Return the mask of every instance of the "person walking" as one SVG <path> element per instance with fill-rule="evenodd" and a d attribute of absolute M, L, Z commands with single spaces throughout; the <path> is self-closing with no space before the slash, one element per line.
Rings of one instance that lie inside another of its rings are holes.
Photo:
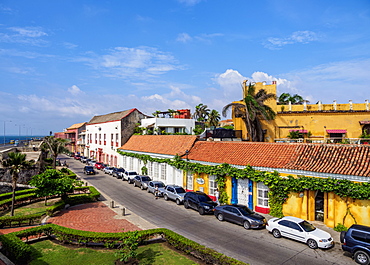
<path fill-rule="evenodd" d="M 156 201 L 157 200 L 159 196 L 159 192 L 158 185 L 155 185 L 155 190 L 154 192 L 155 196 Z"/>
<path fill-rule="evenodd" d="M 219 191 L 217 187 L 216 190 L 214 192 L 215 198 L 216 196 L 216 201 L 217 205 L 220 205 L 219 198 Z"/>

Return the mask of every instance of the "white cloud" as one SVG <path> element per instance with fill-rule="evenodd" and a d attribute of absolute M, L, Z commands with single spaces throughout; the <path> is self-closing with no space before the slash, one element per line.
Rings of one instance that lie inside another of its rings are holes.
<path fill-rule="evenodd" d="M 180 33 L 176 39 L 176 41 L 185 43 L 191 41 L 192 41 L 193 38 L 188 34 L 186 33 Z"/>
<path fill-rule="evenodd" d="M 182 3 L 189 6 L 193 6 L 193 5 L 197 4 L 203 0 L 178 0 L 178 2 Z"/>
<path fill-rule="evenodd" d="M 80 95 L 78 94 L 83 94 L 83 93 L 79 88 L 78 86 L 74 85 L 70 87 L 66 90 L 69 92 L 69 93 L 75 96 Z"/>
<path fill-rule="evenodd" d="M 0 42 L 13 43 L 19 43 L 32 45 L 37 46 L 42 46 L 47 44 L 47 41 L 46 41 L 40 38 L 49 35 L 45 32 L 44 32 L 42 28 L 38 27 L 10 27 L 7 29 L 11 31 L 11 33 L 0 33 Z"/>
<path fill-rule="evenodd" d="M 241 75 L 238 71 L 230 69 L 227 69 L 224 73 L 220 74 L 217 74 L 215 78 L 216 83 L 220 86 L 222 91 L 223 91 L 223 96 L 226 106 L 226 104 L 239 99 L 242 97 L 242 82 L 247 78 Z"/>
<path fill-rule="evenodd" d="M 203 34 L 201 34 L 193 36 L 193 37 L 191 36 L 187 33 L 181 33 L 177 35 L 176 41 L 179 42 L 186 43 L 194 40 L 203 42 L 210 43 L 212 40 L 213 39 L 217 37 L 221 37 L 225 35 L 221 33 Z"/>
<path fill-rule="evenodd" d="M 74 49 L 78 47 L 78 45 L 68 42 L 64 42 L 63 44 L 65 48 L 70 49 Z"/>
<path fill-rule="evenodd" d="M 267 39 L 267 43 L 264 45 L 266 48 L 273 49 L 277 49 L 283 46 L 290 44 L 294 44 L 298 43 L 305 44 L 313 41 L 317 41 L 319 38 L 319 34 L 316 33 L 311 31 L 297 31 L 292 33 L 289 37 L 281 38 L 272 37 Z"/>
<path fill-rule="evenodd" d="M 178 64 L 177 60 L 169 53 L 163 52 L 155 48 L 147 47 L 137 47 L 139 48 L 118 47 L 108 50 L 108 54 L 100 55 L 89 53 L 84 57 L 76 59 L 76 61 L 85 62 L 92 67 L 104 73 L 105 76 L 118 78 L 131 79 L 148 79 L 166 73 L 170 71 L 182 69 Z"/>

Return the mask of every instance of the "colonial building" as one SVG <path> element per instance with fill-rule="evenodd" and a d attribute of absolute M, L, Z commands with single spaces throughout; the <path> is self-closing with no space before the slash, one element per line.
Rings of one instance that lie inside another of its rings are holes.
<path fill-rule="evenodd" d="M 82 144 L 81 135 L 85 130 L 86 126 L 86 122 L 82 122 L 84 123 L 80 123 L 74 124 L 68 128 L 63 132 L 58 132 L 54 134 L 56 138 L 60 138 L 69 140 L 67 144 L 66 143 L 66 148 L 71 152 L 76 153 L 80 153 L 82 154 L 84 149 L 84 145 Z"/>
<path fill-rule="evenodd" d="M 322 104 L 320 100 L 315 104 L 309 104 L 305 103 L 300 105 L 279 105 L 277 100 L 270 99 L 264 103 L 271 107 L 277 114 L 275 119 L 270 121 L 262 121 L 262 128 L 264 131 L 264 138 L 266 142 L 286 141 L 287 136 L 293 130 L 298 131 L 304 136 L 301 140 L 305 142 L 328 143 L 341 142 L 346 141 L 350 143 L 362 143 L 370 141 L 360 141 L 359 137 L 364 132 L 370 135 L 370 106 L 368 100 L 364 98 L 364 103 L 353 103 L 350 99 L 348 104 L 338 104 L 335 100 L 330 104 Z M 243 119 L 233 112 L 232 117 L 234 124 L 235 130 L 243 130 L 242 138 L 248 141 L 249 137 Z M 276 81 L 273 81 L 271 85 L 264 82 L 255 83 L 256 92 L 263 88 L 268 93 L 272 93 L 278 96 L 276 86 Z M 245 96 L 247 86 L 245 82 L 243 97 Z M 235 101 L 241 103 L 243 101 Z"/>
<path fill-rule="evenodd" d="M 116 149 L 125 143 L 131 136 L 134 132 L 135 128 L 139 122 L 147 116 L 145 115 L 135 108 L 128 110 L 102 115 L 94 116 L 86 125 L 85 137 L 87 142 L 85 147 L 84 154 L 86 156 L 95 159 L 100 162 L 108 164 L 112 166 L 118 167 L 122 166 L 122 159 L 118 159 Z"/>
<path fill-rule="evenodd" d="M 303 176 L 320 179 L 326 179 L 347 180 L 358 183 L 369 181 L 370 173 L 370 147 L 365 145 L 317 144 L 236 142 L 218 141 L 198 141 L 195 136 L 188 136 L 134 135 L 119 150 L 133 154 L 143 154 L 160 159 L 172 158 L 176 155 L 189 162 L 218 167 L 225 163 L 235 168 L 243 169 L 250 166 L 258 172 L 277 172 L 282 179 L 288 176 L 295 178 Z M 328 227 L 333 227 L 339 223 L 344 223 L 347 227 L 354 223 L 370 225 L 370 201 L 343 197 L 332 191 L 326 191 L 306 188 L 299 192 L 290 192 L 282 208 L 284 215 L 290 215 L 310 220 L 323 221 Z M 199 172 L 189 172 L 178 169 L 165 163 L 144 161 L 137 157 L 123 156 L 123 167 L 140 172 L 143 166 L 148 167 L 148 174 L 157 180 L 161 180 L 167 184 L 180 184 L 187 190 L 197 190 L 204 191 L 212 197 L 217 186 L 216 176 Z M 241 178 L 226 176 L 225 187 L 230 203 L 237 203 L 246 205 L 258 212 L 269 213 L 269 187 L 260 182 L 252 181 L 249 177 Z"/>

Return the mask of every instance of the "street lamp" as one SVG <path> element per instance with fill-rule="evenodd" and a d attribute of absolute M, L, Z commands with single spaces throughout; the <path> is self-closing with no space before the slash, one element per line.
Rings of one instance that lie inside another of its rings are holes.
<path fill-rule="evenodd" d="M 4 146 L 6 142 L 5 138 L 6 126 L 6 122 L 13 122 L 10 120 L 4 120 L 4 135 L 3 142 Z"/>

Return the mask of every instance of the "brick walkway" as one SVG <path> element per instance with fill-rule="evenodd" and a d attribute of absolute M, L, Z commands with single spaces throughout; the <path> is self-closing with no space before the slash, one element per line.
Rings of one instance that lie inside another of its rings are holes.
<path fill-rule="evenodd" d="M 124 219 L 126 217 L 119 215 L 102 202 L 96 202 L 74 206 L 60 212 L 53 217 L 49 218 L 46 223 L 51 223 L 70 228 L 87 231 L 111 233 L 141 230 L 139 227 Z M 0 234 L 5 234 L 26 229 L 35 226 L 28 226 L 26 227 L 19 227 L 0 229 Z M 0 258 L 0 265 L 5 264 Z"/>

